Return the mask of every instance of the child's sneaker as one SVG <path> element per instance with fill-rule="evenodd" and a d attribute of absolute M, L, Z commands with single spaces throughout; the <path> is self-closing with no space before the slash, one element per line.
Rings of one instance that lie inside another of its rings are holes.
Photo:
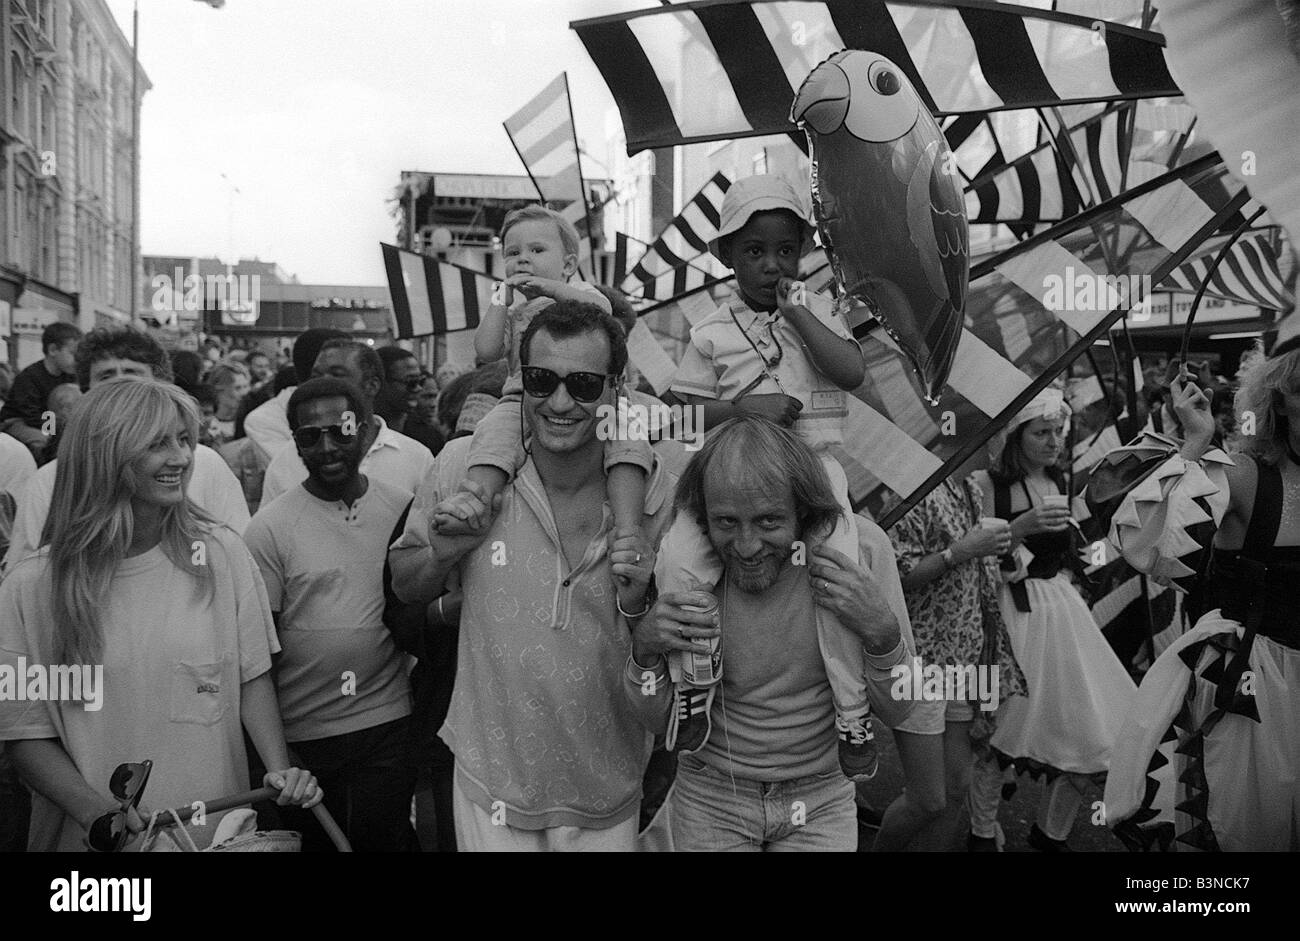
<path fill-rule="evenodd" d="M 665 747 L 670 751 L 674 750 L 684 754 L 691 754 L 702 748 L 711 734 L 710 710 L 716 685 L 703 689 L 678 685 L 674 690 L 673 710 L 669 722 Z"/>
<path fill-rule="evenodd" d="M 870 715 L 849 719 L 837 714 L 836 727 L 839 739 L 838 753 L 841 768 L 846 777 L 855 782 L 865 782 L 874 777 L 878 768 L 878 755 L 874 741 Z"/>

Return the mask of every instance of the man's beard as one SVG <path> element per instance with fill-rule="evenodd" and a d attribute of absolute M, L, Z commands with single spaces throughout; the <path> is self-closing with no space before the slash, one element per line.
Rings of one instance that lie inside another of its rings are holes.
<path fill-rule="evenodd" d="M 781 573 L 786 560 L 774 555 L 766 557 L 762 565 L 751 567 L 742 566 L 734 554 L 728 553 L 723 556 L 727 579 L 739 590 L 753 594 L 764 592 L 775 584 Z"/>

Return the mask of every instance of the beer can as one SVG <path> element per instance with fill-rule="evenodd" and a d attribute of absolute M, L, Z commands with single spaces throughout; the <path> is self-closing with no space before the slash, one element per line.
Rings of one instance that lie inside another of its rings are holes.
<path fill-rule="evenodd" d="M 691 685 L 701 687 L 711 686 L 722 678 L 721 637 L 707 638 L 708 648 L 698 646 L 698 640 L 692 640 L 694 650 L 683 654 L 682 675 L 684 680 Z M 681 605 L 684 610 L 706 613 L 715 613 L 719 607 L 715 600 L 706 606 L 694 605 Z"/>

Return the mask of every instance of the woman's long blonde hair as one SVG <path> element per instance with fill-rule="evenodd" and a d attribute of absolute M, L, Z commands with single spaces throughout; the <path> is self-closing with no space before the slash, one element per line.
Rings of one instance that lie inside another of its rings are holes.
<path fill-rule="evenodd" d="M 176 386 L 150 379 L 118 378 L 97 385 L 74 407 L 61 436 L 52 499 L 39 544 L 50 547 L 48 574 L 52 596 L 54 651 L 61 663 L 97 662 L 104 648 L 100 618 L 119 564 L 127 557 L 134 534 L 132 499 L 141 487 L 135 466 L 161 436 L 169 434 L 178 415 L 197 446 L 199 414 L 192 400 Z M 213 584 L 206 535 L 213 519 L 187 499 L 163 511 L 161 548 L 173 563 L 196 577 L 196 590 L 210 595 Z"/>
<path fill-rule="evenodd" d="M 1282 395 L 1300 391 L 1300 348 L 1278 356 L 1264 357 L 1262 345 L 1258 345 L 1243 358 L 1237 377 L 1239 384 L 1234 400 L 1235 416 L 1239 425 L 1244 421 L 1243 416 L 1253 416 L 1254 435 L 1240 435 L 1240 448 L 1266 465 L 1277 465 L 1286 453 L 1289 431 L 1287 420 L 1282 412 Z"/>

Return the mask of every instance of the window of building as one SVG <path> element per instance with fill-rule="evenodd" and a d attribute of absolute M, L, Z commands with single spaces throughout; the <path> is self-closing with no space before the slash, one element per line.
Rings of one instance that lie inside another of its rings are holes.
<path fill-rule="evenodd" d="M 21 136 L 26 137 L 29 131 L 28 124 L 28 107 L 29 89 L 27 72 L 21 55 L 14 53 L 11 57 L 11 111 L 14 130 Z"/>
<path fill-rule="evenodd" d="M 39 269 L 40 277 L 48 283 L 56 285 L 58 278 L 57 268 L 58 260 L 58 206 L 57 197 L 52 187 L 46 186 L 42 199 L 42 209 Z"/>
<path fill-rule="evenodd" d="M 40 91 L 39 131 L 37 145 L 41 150 L 52 151 L 57 151 L 57 131 L 55 106 L 53 93 L 48 84 L 43 84 Z"/>
<path fill-rule="evenodd" d="M 121 310 L 132 313 L 134 309 L 130 294 L 133 259 L 130 240 L 126 237 L 118 237 L 116 244 L 115 256 L 117 273 L 116 296 L 116 306 Z"/>
<path fill-rule="evenodd" d="M 31 181 L 26 173 L 16 172 L 14 179 L 14 224 L 13 231 L 15 242 L 14 259 L 18 267 L 29 272 L 33 271 L 33 228 L 31 223 L 29 202 L 31 186 Z"/>

